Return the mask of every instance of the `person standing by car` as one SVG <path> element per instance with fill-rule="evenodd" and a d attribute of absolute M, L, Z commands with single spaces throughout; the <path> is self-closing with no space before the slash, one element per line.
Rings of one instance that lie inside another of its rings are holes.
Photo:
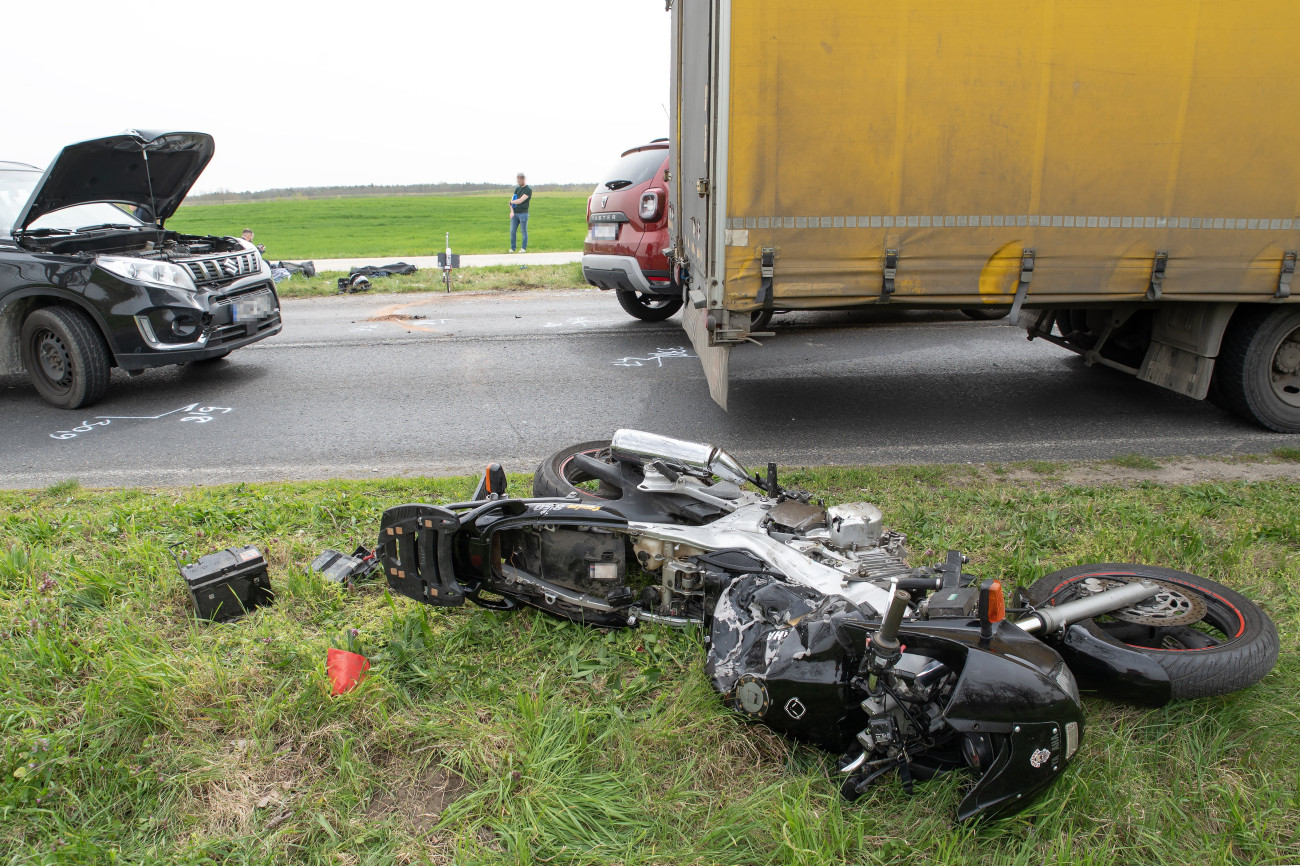
<path fill-rule="evenodd" d="M 517 186 L 514 188 L 510 202 L 511 207 L 510 252 L 514 253 L 516 249 L 517 230 L 522 228 L 522 242 L 521 251 L 526 253 L 528 242 L 528 228 L 529 206 L 533 192 L 531 186 L 526 185 L 526 179 L 524 173 L 518 173 L 517 178 Z"/>
<path fill-rule="evenodd" d="M 265 246 L 260 244 L 254 244 L 255 232 L 250 228 L 243 228 L 241 235 L 242 239 L 247 242 L 254 245 L 258 252 L 264 255 L 265 251 Z"/>

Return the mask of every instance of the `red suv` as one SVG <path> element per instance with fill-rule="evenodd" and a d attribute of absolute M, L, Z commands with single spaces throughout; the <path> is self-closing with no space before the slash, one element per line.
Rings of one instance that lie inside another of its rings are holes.
<path fill-rule="evenodd" d="M 659 321 L 669 318 L 682 306 L 681 290 L 670 278 L 669 264 L 664 251 L 669 245 L 667 218 L 667 175 L 669 154 L 667 139 L 657 139 L 647 144 L 626 151 L 589 198 L 587 213 L 589 230 L 584 246 L 582 265 L 584 278 L 591 285 L 616 292 L 620 305 L 632 316 L 647 321 Z"/>

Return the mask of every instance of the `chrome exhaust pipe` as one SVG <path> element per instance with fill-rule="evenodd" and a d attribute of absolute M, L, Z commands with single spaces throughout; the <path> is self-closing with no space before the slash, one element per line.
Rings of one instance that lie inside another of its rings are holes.
<path fill-rule="evenodd" d="M 709 472 L 723 479 L 742 485 L 750 480 L 747 469 L 728 453 L 712 445 L 682 440 L 637 430 L 620 429 L 613 435 L 610 446 L 611 454 L 617 458 L 648 463 L 656 459 L 674 461 L 693 468 Z"/>
<path fill-rule="evenodd" d="M 1159 585 L 1147 580 L 1142 580 L 1052 607 L 1043 607 L 1013 623 L 1028 633 L 1042 632 L 1050 634 L 1075 622 L 1134 605 L 1157 594 L 1160 590 Z"/>

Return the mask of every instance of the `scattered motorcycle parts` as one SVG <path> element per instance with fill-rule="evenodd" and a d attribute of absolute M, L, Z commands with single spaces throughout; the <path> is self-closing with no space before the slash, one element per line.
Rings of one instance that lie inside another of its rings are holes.
<path fill-rule="evenodd" d="M 311 564 L 311 569 L 322 574 L 325 579 L 337 583 L 343 584 L 350 587 L 367 576 L 378 567 L 377 555 L 363 546 L 358 546 L 350 557 L 336 550 L 326 548 Z"/>
<path fill-rule="evenodd" d="M 370 665 L 368 659 L 362 654 L 331 647 L 327 650 L 326 671 L 331 683 L 331 695 L 337 696 L 353 690 L 365 677 Z"/>
<path fill-rule="evenodd" d="M 351 276 L 338 278 L 337 283 L 337 294 L 365 292 L 371 288 L 370 282 L 364 274 L 356 274 Z"/>
<path fill-rule="evenodd" d="M 270 604 L 274 599 L 264 557 L 256 547 L 229 548 L 205 555 L 193 563 L 182 563 L 177 552 L 177 545 L 173 545 L 172 552 L 180 572 L 188 587 L 198 618 L 216 621 L 226 621 L 234 619 L 260 606 Z"/>

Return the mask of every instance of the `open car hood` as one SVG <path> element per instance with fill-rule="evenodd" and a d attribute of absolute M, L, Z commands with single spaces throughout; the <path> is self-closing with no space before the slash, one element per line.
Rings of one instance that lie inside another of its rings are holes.
<path fill-rule="evenodd" d="M 71 206 L 96 202 L 106 202 L 153 208 L 155 219 L 161 222 L 173 215 L 212 157 L 215 149 L 213 137 L 205 133 L 174 131 L 143 131 L 129 130 L 121 134 L 72 144 L 63 148 L 41 177 L 13 227 L 15 236 L 45 214 Z"/>

